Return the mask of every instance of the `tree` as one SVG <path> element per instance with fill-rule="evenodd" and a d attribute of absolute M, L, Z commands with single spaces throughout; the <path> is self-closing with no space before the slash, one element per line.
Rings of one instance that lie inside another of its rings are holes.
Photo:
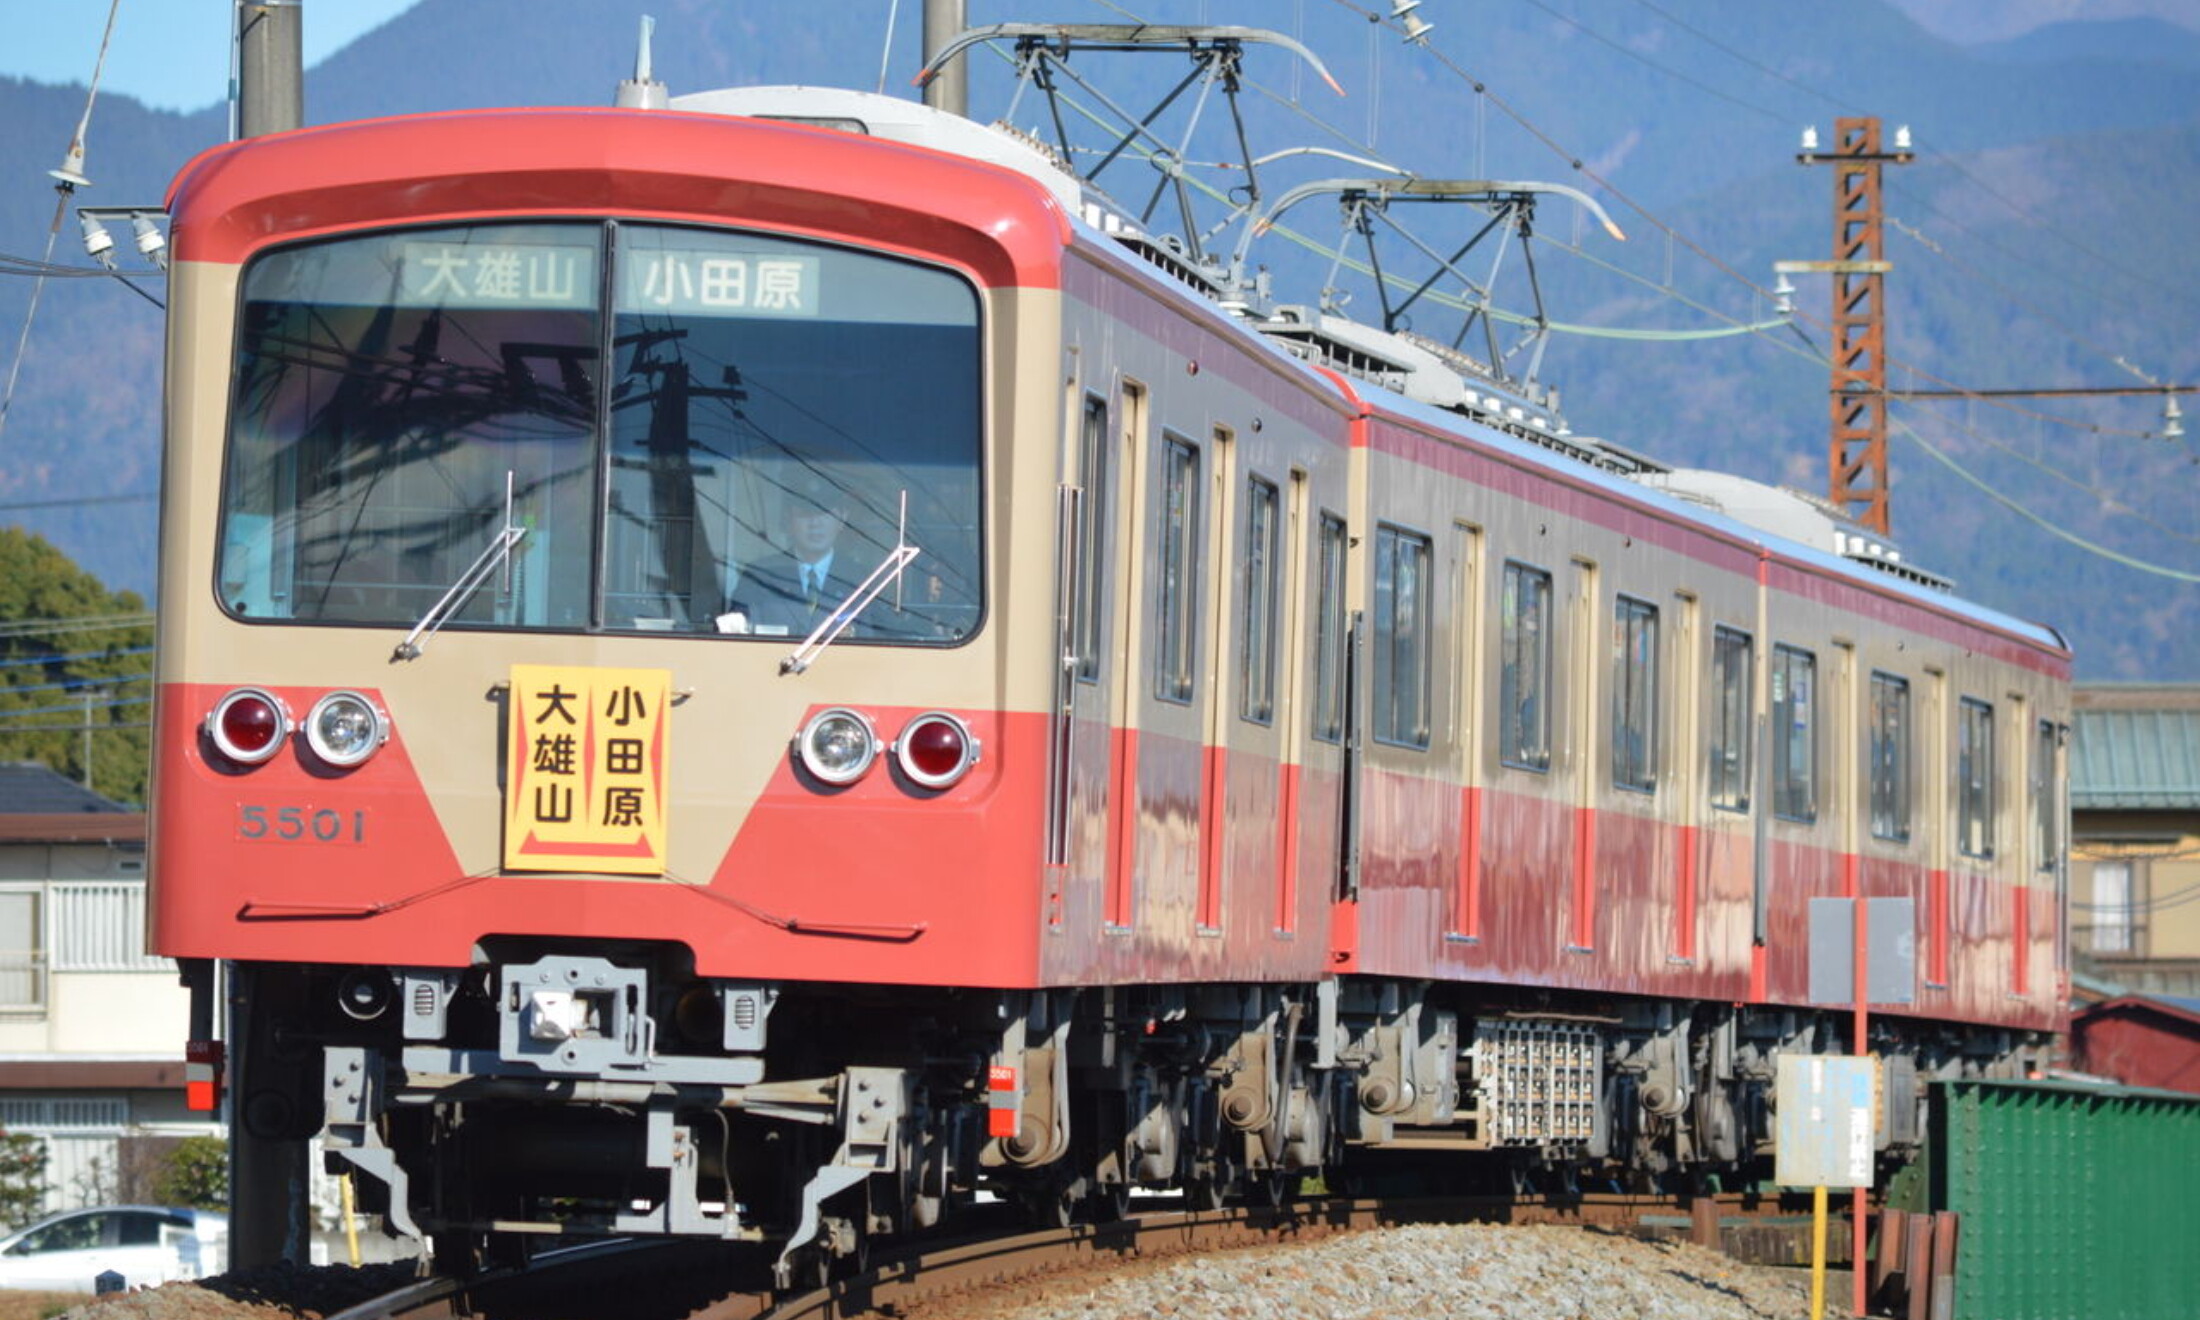
<path fill-rule="evenodd" d="M 222 1138 L 209 1135 L 195 1135 L 182 1138 L 167 1155 L 154 1188 L 154 1197 L 160 1204 L 226 1210 L 229 1196 L 227 1144 Z"/>
<path fill-rule="evenodd" d="M 37 1217 L 44 1202 L 46 1169 L 48 1156 L 45 1142 L 34 1134 L 0 1132 L 0 1230 L 18 1227 Z"/>
<path fill-rule="evenodd" d="M 144 599 L 132 592 L 113 593 L 40 536 L 15 528 L 0 528 L 0 760 L 34 760 L 119 802 L 144 803 L 149 766 L 153 627 Z"/>

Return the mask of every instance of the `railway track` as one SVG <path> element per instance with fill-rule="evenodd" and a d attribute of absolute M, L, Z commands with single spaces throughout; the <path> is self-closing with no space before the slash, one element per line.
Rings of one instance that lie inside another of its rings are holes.
<path fill-rule="evenodd" d="M 1685 1202 L 1669 1196 L 1589 1194 L 1563 1199 L 1484 1196 L 1396 1199 L 1317 1198 L 1274 1208 L 1246 1207 L 1207 1211 L 1160 1209 L 1110 1222 L 1018 1233 L 1005 1226 L 952 1240 L 919 1240 L 879 1254 L 854 1273 L 791 1292 L 772 1291 L 769 1253 L 714 1245 L 621 1241 L 546 1253 L 523 1268 L 490 1271 L 468 1281 L 430 1278 L 331 1316 L 330 1320 L 588 1320 L 855 1320 L 859 1317 L 899 1316 L 1064 1276 L 1250 1247 L 1311 1243 L 1341 1234 L 1414 1224 L 1552 1225 L 1684 1237 L 1691 1226 L 1722 1225 L 1728 1241 L 1784 1231 L 1789 1212 L 1774 1199 L 1732 1193 Z"/>

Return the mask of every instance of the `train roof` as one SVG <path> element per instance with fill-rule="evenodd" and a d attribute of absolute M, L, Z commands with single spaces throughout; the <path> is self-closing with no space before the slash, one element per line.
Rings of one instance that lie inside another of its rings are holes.
<path fill-rule="evenodd" d="M 1572 482 L 1594 487 L 1614 498 L 1647 506 L 1669 517 L 1763 550 L 1785 560 L 2062 655 L 2069 655 L 2069 643 L 2053 628 L 2014 617 L 1954 594 L 1946 580 L 1903 568 L 1898 560 L 1890 560 L 1884 537 L 1859 547 L 1853 543 L 1870 535 L 1810 497 L 1731 474 L 1699 470 L 1665 470 L 1632 474 L 1574 461 L 1532 440 L 1459 421 L 1456 415 L 1405 399 L 1384 399 L 1379 409 L 1429 429 L 1455 433 Z"/>
<path fill-rule="evenodd" d="M 1434 430 L 1451 432 L 1554 472 L 1793 561 L 2063 654 L 2069 645 L 2054 629 L 2020 620 L 1954 595 L 1951 581 L 1907 561 L 1898 545 L 1844 517 L 1826 501 L 1727 472 L 1672 468 L 1619 445 L 1575 435 L 1558 411 L 1556 392 L 1503 379 L 1475 358 L 1420 336 L 1394 333 L 1309 307 L 1259 304 L 1212 280 L 1192 262 L 1176 259 L 1169 242 L 1144 232 L 1113 200 L 1074 175 L 1046 145 L 1002 125 L 987 125 L 906 99 L 847 89 L 800 86 L 729 88 L 673 98 L 669 108 L 831 127 L 984 161 L 1036 181 L 1089 232 L 1167 281 L 1183 286 L 1267 344 L 1305 362 L 1332 368 L 1385 395 L 1379 407 Z"/>

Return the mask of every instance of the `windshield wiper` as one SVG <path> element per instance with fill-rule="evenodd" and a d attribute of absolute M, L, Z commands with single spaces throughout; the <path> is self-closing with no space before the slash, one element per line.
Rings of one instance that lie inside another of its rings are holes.
<path fill-rule="evenodd" d="M 831 645 L 886 588 L 898 582 L 908 564 L 920 553 L 920 548 L 906 541 L 906 489 L 900 493 L 900 510 L 896 544 L 881 561 L 797 648 L 781 661 L 781 674 L 802 674 L 827 645 Z"/>
<path fill-rule="evenodd" d="M 425 613 L 395 649 L 391 663 L 415 659 L 421 655 L 425 641 L 462 607 L 488 576 L 501 564 L 505 567 L 504 592 L 511 590 L 510 555 L 512 550 L 527 533 L 527 529 L 514 522 L 514 472 L 507 470 L 503 526 L 467 569 Z"/>

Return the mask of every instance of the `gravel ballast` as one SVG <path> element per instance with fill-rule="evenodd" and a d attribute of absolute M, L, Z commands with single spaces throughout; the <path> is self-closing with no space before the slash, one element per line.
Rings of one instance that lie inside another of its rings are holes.
<path fill-rule="evenodd" d="M 1809 1272 L 1742 1265 L 1719 1253 L 1684 1243 L 1654 1242 L 1578 1228 L 1470 1225 L 1400 1227 L 1347 1235 L 1308 1244 L 1263 1247 L 1040 1282 L 1022 1300 L 995 1296 L 919 1309 L 918 1320 L 1137 1320 L 1150 1316 L 1212 1317 L 1216 1320 L 1392 1320 L 1419 1315 L 1442 1320 L 1629 1320 L 1752 1320 L 1806 1316 L 1809 1302 Z M 1846 1298 L 1846 1275 L 1828 1275 L 1828 1298 Z"/>
<path fill-rule="evenodd" d="M 1257 1247 L 1196 1257 L 1122 1263 L 923 1304 L 910 1320 L 1144 1320 L 1154 1316 L 1228 1320 L 1390 1320 L 1418 1316 L 1455 1320 L 1799 1320 L 1809 1312 L 1809 1276 L 1806 1270 L 1750 1266 L 1691 1243 L 1646 1241 L 1596 1230 L 1544 1226 L 1426 1225 L 1373 1230 L 1304 1243 Z M 69 1320 L 276 1320 L 325 1317 L 409 1280 L 410 1265 L 254 1271 L 83 1302 L 64 1313 Z M 1828 1309 L 1846 1307 L 1846 1274 L 1828 1273 Z"/>

